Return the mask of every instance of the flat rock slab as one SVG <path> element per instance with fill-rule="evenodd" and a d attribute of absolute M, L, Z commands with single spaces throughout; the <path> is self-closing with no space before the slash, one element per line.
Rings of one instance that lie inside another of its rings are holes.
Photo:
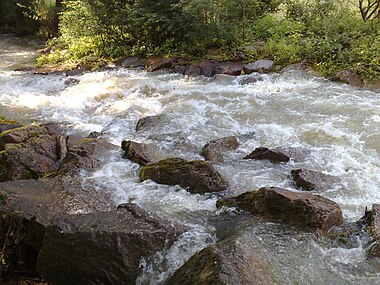
<path fill-rule="evenodd" d="M 217 207 L 227 206 L 230 207 L 238 207 L 255 214 L 259 214 L 273 221 L 288 223 L 306 229 L 308 228 L 316 230 L 328 231 L 332 227 L 343 223 L 343 218 L 341 210 L 338 204 L 333 201 L 318 195 L 314 195 L 306 192 L 295 192 L 280 188 L 274 187 L 265 187 L 255 191 L 247 192 L 235 197 L 222 199 L 217 202 Z"/>
<path fill-rule="evenodd" d="M 220 138 L 220 139 L 213 140 L 206 144 L 203 148 L 201 154 L 206 160 L 210 161 L 219 162 L 223 162 L 224 158 L 223 157 L 224 152 L 234 150 L 238 148 L 239 144 L 237 138 L 233 136 L 229 136 L 229 137 Z"/>
<path fill-rule="evenodd" d="M 140 174 L 140 180 L 142 181 L 150 179 L 160 184 L 173 185 L 178 185 L 192 193 L 199 193 L 216 192 L 226 190 L 228 184 L 218 172 L 207 162 L 199 160 L 189 161 L 178 158 L 169 158 L 152 164 L 142 167 Z"/>
<path fill-rule="evenodd" d="M 339 178 L 335 176 L 329 175 L 319 172 L 311 170 L 305 169 L 295 169 L 291 171 L 292 180 L 293 179 L 296 186 L 301 189 L 308 191 L 315 190 L 327 190 L 332 188 L 335 184 L 340 182 Z"/>
<path fill-rule="evenodd" d="M 155 217 L 133 204 L 127 204 L 114 211 L 103 213 L 76 215 L 65 215 L 55 219 L 47 229 L 44 237 L 43 244 L 38 257 L 37 269 L 41 276 L 50 283 L 59 285 L 74 284 L 135 284 L 135 280 L 142 270 L 139 264 L 142 258 L 147 260 L 156 252 L 171 244 L 179 233 L 172 225 Z"/>
<path fill-rule="evenodd" d="M 304 149 L 299 148 L 287 147 L 279 147 L 271 149 L 264 147 L 258 147 L 248 155 L 243 158 L 244 159 L 267 160 L 268 160 L 274 163 L 289 162 L 290 160 L 299 161 L 304 160 L 308 153 L 308 151 Z"/>

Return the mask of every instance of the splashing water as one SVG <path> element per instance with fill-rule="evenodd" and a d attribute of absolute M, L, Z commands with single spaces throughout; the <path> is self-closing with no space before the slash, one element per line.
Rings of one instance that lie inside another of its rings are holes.
<path fill-rule="evenodd" d="M 201 159 L 199 153 L 204 144 L 213 139 L 233 135 L 237 136 L 241 143 L 237 151 L 228 155 L 227 160 L 214 166 L 230 183 L 229 195 L 233 195 L 264 186 L 276 186 L 294 189 L 288 174 L 294 168 L 310 168 L 341 177 L 344 185 L 321 194 L 337 202 L 341 206 L 345 219 L 353 221 L 361 216 L 365 207 L 380 201 L 380 144 L 380 94 L 330 82 L 313 74 L 291 71 L 281 74 L 266 75 L 254 84 L 240 84 L 244 77 L 218 76 L 211 78 L 187 78 L 180 75 L 120 69 L 88 73 L 77 77 L 79 84 L 67 85 L 65 74 L 41 75 L 11 71 L 18 62 L 27 60 L 35 56 L 35 46 L 17 41 L 8 36 L 0 36 L 0 115 L 24 122 L 37 121 L 62 123 L 73 133 L 85 135 L 92 131 L 101 131 L 104 138 L 118 145 L 124 138 L 153 145 L 161 157 L 177 156 L 189 159 Z M 137 284 L 160 284 L 192 255 L 217 239 L 218 231 L 212 221 L 222 214 L 215 208 L 216 196 L 191 194 L 177 186 L 159 185 L 151 181 L 139 182 L 138 177 L 139 166 L 121 158 L 121 152 L 110 155 L 109 162 L 100 169 L 87 175 L 83 183 L 92 187 L 109 190 L 116 204 L 132 200 L 142 207 L 172 221 L 184 224 L 189 228 L 170 249 L 156 254 L 151 262 L 141 261 L 145 272 L 136 280 Z M 274 284 L 307 284 L 380 284 L 380 266 L 365 260 L 363 248 L 345 249 L 318 242 L 311 234 L 298 233 L 282 225 L 259 223 L 249 227 L 250 235 L 257 245 L 258 254 L 274 269 Z M 302 147 L 311 151 L 305 162 L 294 162 L 284 165 L 273 165 L 264 161 L 245 161 L 241 158 L 259 146 L 275 147 L 280 146 Z M 149 130 L 135 133 L 136 120 L 151 115 L 159 115 L 161 119 L 158 124 Z"/>

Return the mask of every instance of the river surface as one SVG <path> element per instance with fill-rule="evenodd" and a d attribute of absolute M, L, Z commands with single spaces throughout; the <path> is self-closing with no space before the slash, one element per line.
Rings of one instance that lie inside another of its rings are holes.
<path fill-rule="evenodd" d="M 296 191 L 289 177 L 290 171 L 295 168 L 309 168 L 340 177 L 343 184 L 320 194 L 340 204 L 346 221 L 354 221 L 361 217 L 365 207 L 380 202 L 380 93 L 357 89 L 343 84 L 331 82 L 310 72 L 293 71 L 264 75 L 263 80 L 252 84 L 241 84 L 244 79 L 255 75 L 236 77 L 224 76 L 187 78 L 181 75 L 160 72 L 148 73 L 143 70 L 116 69 L 89 73 L 76 77 L 80 82 L 69 86 L 65 74 L 43 75 L 12 71 L 16 67 L 27 64 L 36 56 L 37 44 L 29 40 L 16 39 L 8 35 L 0 35 L 0 116 L 24 122 L 60 122 L 71 133 L 87 135 L 92 131 L 102 132 L 102 137 L 119 146 L 124 138 L 149 144 L 160 158 L 176 156 L 188 159 L 201 159 L 200 150 L 209 140 L 233 135 L 239 137 L 240 145 L 237 151 L 228 154 L 225 162 L 215 164 L 215 168 L 229 181 L 229 192 L 218 195 L 234 195 L 265 186 L 283 187 Z M 84 186 L 104 188 L 110 192 L 116 204 L 131 201 L 160 216 L 185 225 L 189 228 L 170 249 L 157 253 L 151 262 L 141 261 L 144 271 L 135 284 L 161 284 L 194 253 L 235 231 L 248 232 L 257 248 L 258 257 L 268 266 L 274 284 L 380 284 L 380 262 L 366 258 L 361 241 L 354 248 L 344 248 L 309 233 L 302 233 L 289 226 L 262 222 L 246 222 L 252 218 L 233 211 L 215 209 L 215 203 L 219 197 L 211 194 L 202 195 L 190 194 L 180 187 L 160 185 L 151 181 L 139 182 L 138 176 L 139 166 L 121 158 L 121 154 L 108 156 L 109 162 L 102 168 L 90 173 L 85 173 Z M 301 147 L 311 151 L 305 161 L 276 165 L 263 161 L 241 160 L 258 146 L 275 147 L 280 146 Z M 135 127 L 138 119 L 151 115 L 160 115 L 161 119 L 156 127 L 136 134 Z"/>

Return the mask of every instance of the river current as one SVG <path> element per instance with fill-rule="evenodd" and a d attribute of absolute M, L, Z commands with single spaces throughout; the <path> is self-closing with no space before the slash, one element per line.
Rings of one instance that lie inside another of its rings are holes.
<path fill-rule="evenodd" d="M 30 62 L 36 55 L 36 44 L 32 41 L 16 39 L 8 35 L 0 35 L 0 116 L 26 123 L 35 122 L 59 122 L 67 128 L 68 133 L 86 135 L 93 131 L 102 132 L 102 137 L 119 146 L 124 138 L 152 145 L 159 157 L 180 157 L 188 159 L 203 159 L 198 153 L 209 140 L 233 135 L 238 137 L 240 145 L 236 152 L 229 153 L 224 162 L 213 165 L 228 181 L 230 186 L 227 195 L 234 195 L 265 186 L 279 186 L 296 191 L 288 175 L 293 168 L 306 168 L 337 176 L 342 180 L 342 184 L 326 192 L 318 193 L 340 204 L 346 221 L 354 221 L 362 216 L 365 207 L 380 202 L 380 93 L 359 89 L 338 83 L 334 83 L 307 71 L 290 71 L 265 75 L 254 84 L 243 84 L 246 77 L 254 77 L 258 74 L 236 77 L 221 75 L 210 78 L 200 77 L 188 78 L 181 75 L 162 72 L 148 73 L 142 70 L 114 69 L 87 73 L 76 77 L 80 83 L 68 84 L 66 74 L 34 75 L 29 72 L 12 70 Z M 121 158 L 121 150 L 119 154 L 111 153 L 105 166 L 93 172 L 83 173 L 84 179 L 83 185 L 96 189 L 107 189 L 117 204 L 131 200 L 144 208 L 174 222 L 186 225 L 189 229 L 170 249 L 156 254 L 152 262 L 141 261 L 144 271 L 135 284 L 161 284 L 194 253 L 234 231 L 248 231 L 257 248 L 257 254 L 270 270 L 275 284 L 380 284 L 380 262 L 367 258 L 360 241 L 355 248 L 344 248 L 309 233 L 302 233 L 289 226 L 262 222 L 250 222 L 250 218 L 235 211 L 217 210 L 215 206 L 218 196 L 191 194 L 177 186 L 160 185 L 151 181 L 139 182 L 138 176 L 139 166 Z M 311 152 L 305 161 L 276 165 L 263 161 L 241 160 L 244 156 L 259 146 L 274 147 L 280 146 L 301 147 Z M 161 116 L 158 126 L 136 134 L 135 127 L 138 119 L 153 115 Z"/>

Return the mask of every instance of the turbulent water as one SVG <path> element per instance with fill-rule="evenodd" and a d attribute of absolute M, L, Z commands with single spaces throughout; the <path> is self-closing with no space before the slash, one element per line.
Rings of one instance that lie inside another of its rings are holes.
<path fill-rule="evenodd" d="M 119 69 L 89 73 L 76 77 L 80 82 L 69 86 L 65 74 L 43 75 L 12 71 L 14 67 L 26 62 L 35 56 L 36 47 L 32 42 L 17 40 L 9 36 L 0 36 L 0 116 L 25 122 L 60 122 L 67 128 L 68 132 L 86 135 L 92 131 L 101 131 L 104 138 L 119 145 L 124 138 L 150 144 L 161 158 L 173 156 L 201 160 L 199 153 L 204 144 L 213 139 L 233 135 L 239 137 L 240 145 L 236 152 L 230 153 L 224 163 L 215 164 L 215 168 L 229 181 L 228 196 L 265 186 L 278 186 L 295 190 L 288 175 L 293 168 L 309 168 L 340 177 L 343 185 L 320 194 L 338 202 L 347 221 L 354 221 L 362 215 L 365 207 L 380 201 L 380 94 L 330 82 L 312 73 L 296 71 L 266 75 L 255 84 L 242 84 L 246 76 L 236 77 L 224 76 L 187 78 L 181 75 L 164 73 L 148 73 L 142 70 Z M 380 263 L 367 258 L 361 244 L 354 248 L 341 248 L 311 234 L 301 233 L 289 226 L 260 222 L 247 222 L 250 218 L 238 213 L 217 210 L 215 206 L 218 196 L 190 194 L 179 187 L 159 185 L 150 181 L 139 183 L 137 165 L 121 158 L 121 153 L 109 155 L 109 161 L 103 168 L 85 175 L 84 186 L 106 188 L 113 196 L 115 204 L 132 200 L 142 207 L 161 216 L 188 226 L 189 230 L 167 251 L 157 253 L 152 262 L 140 261 L 145 271 L 137 280 L 136 284 L 160 284 L 193 254 L 208 245 L 235 231 L 248 231 L 257 249 L 257 254 L 272 274 L 273 284 L 380 284 Z M 259 146 L 273 147 L 280 146 L 302 147 L 311 151 L 305 162 L 276 165 L 263 161 L 248 161 L 241 158 Z M 160 123 L 148 131 L 135 133 L 136 120 L 150 115 L 161 115 Z"/>

